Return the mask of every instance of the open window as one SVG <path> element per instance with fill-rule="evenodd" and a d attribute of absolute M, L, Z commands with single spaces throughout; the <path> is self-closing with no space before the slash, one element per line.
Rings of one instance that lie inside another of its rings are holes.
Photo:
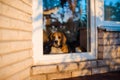
<path fill-rule="evenodd" d="M 94 7 L 95 9 L 94 0 L 38 0 L 34 0 L 33 3 L 33 49 L 34 53 L 33 56 L 36 66 L 38 64 L 50 64 L 66 62 L 70 62 L 88 60 L 95 59 L 96 57 L 96 33 L 95 16 L 94 12 L 95 14 Z"/>

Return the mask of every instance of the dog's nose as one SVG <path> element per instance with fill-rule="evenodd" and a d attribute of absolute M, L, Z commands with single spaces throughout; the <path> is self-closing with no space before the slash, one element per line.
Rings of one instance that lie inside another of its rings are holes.
<path fill-rule="evenodd" d="M 55 41 L 56 45 L 58 42 L 59 41 Z"/>

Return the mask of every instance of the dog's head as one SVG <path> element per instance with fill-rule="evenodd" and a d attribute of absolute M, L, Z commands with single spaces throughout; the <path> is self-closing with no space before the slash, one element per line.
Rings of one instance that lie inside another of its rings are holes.
<path fill-rule="evenodd" d="M 64 34 L 60 32 L 55 32 L 50 35 L 50 39 L 52 40 L 53 44 L 53 46 L 59 48 L 57 47 L 62 47 L 65 43 L 66 45 L 66 38 Z"/>

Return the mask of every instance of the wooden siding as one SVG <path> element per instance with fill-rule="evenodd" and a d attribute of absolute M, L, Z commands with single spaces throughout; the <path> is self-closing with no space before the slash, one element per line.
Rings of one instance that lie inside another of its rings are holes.
<path fill-rule="evenodd" d="M 30 67 L 31 67 L 33 62 L 32 55 L 32 22 L 31 18 L 32 14 L 32 0 L 0 0 L 0 80 L 29 80 L 30 78 Z"/>

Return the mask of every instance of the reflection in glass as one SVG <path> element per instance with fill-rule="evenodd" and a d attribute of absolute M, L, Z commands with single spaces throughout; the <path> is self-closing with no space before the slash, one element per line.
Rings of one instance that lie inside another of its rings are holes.
<path fill-rule="evenodd" d="M 43 45 L 44 50 L 44 54 L 57 53 L 74 53 L 83 52 L 87 52 L 89 47 L 89 35 L 87 35 L 90 29 L 89 29 L 88 25 L 87 4 L 88 6 L 87 0 L 43 0 L 43 18 L 44 28 L 43 35 L 44 47 Z"/>
<path fill-rule="evenodd" d="M 104 0 L 104 10 L 105 16 L 105 20 L 110 21 L 120 21 L 120 0 Z"/>

